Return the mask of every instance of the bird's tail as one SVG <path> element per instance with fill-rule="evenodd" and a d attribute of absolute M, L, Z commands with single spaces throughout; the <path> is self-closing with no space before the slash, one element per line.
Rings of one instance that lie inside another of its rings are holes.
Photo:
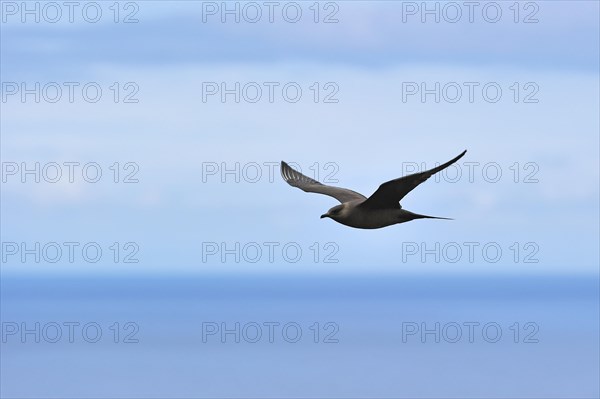
<path fill-rule="evenodd" d="M 450 220 L 454 220 L 453 218 L 441 217 L 432 216 L 424 215 L 416 215 L 416 218 L 428 218 L 435 219 Z"/>
<path fill-rule="evenodd" d="M 451 220 L 455 220 L 451 218 L 433 216 L 417 214 L 410 212 L 413 219 L 418 219 L 427 218 L 434 219 Z"/>

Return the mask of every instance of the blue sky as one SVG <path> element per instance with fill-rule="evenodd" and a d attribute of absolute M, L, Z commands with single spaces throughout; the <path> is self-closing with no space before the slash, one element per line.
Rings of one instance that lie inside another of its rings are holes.
<path fill-rule="evenodd" d="M 75 15 L 76 23 L 21 23 L 18 16 L 2 14 L 2 81 L 29 84 L 55 82 L 95 82 L 104 89 L 100 102 L 86 103 L 76 90 L 75 102 L 21 102 L 16 94 L 2 103 L 2 163 L 97 162 L 104 173 L 101 182 L 22 183 L 12 175 L 2 186 L 2 242 L 20 242 L 99 242 L 105 253 L 100 262 L 22 262 L 16 255 L 3 262 L 3 271 L 132 272 L 303 272 L 362 273 L 445 272 L 490 273 L 598 273 L 598 105 L 598 2 L 536 2 L 537 8 L 520 9 L 518 24 L 509 3 L 501 3 L 502 17 L 492 24 L 476 11 L 472 23 L 464 16 L 459 23 L 420 21 L 420 14 L 402 16 L 403 2 L 337 2 L 336 23 L 314 23 L 310 3 L 300 3 L 304 17 L 297 23 L 288 23 L 276 13 L 274 23 L 221 22 L 219 16 L 207 15 L 204 23 L 202 2 L 137 2 L 136 24 L 113 23 L 109 3 L 103 3 L 103 19 L 93 25 Z M 381 182 L 400 176 L 411 163 L 431 167 L 465 150 L 469 151 L 462 162 L 476 162 L 474 179 L 428 181 L 405 198 L 402 206 L 414 212 L 452 217 L 454 221 L 417 221 L 377 231 L 353 230 L 318 217 L 336 203 L 331 198 L 305 194 L 286 185 L 277 174 L 271 182 L 264 167 L 257 182 L 211 175 L 203 182 L 202 170 L 208 164 L 228 167 L 294 161 L 306 171 L 317 162 L 322 177 L 327 163 L 335 165 L 338 184 L 370 195 Z M 220 101 L 217 95 L 201 101 L 205 82 L 236 84 L 276 82 L 281 86 L 292 81 L 304 90 L 300 101 L 291 104 L 278 95 L 273 102 Z M 257 263 L 220 260 L 220 253 L 202 262 L 202 250 L 208 242 L 228 245 L 273 242 L 298 244 L 304 253 L 298 262 L 269 261 L 264 252 Z M 503 255 L 494 264 L 477 251 L 473 262 L 463 253 L 456 263 L 405 253 L 414 244 L 466 251 L 470 242 L 500 246 Z M 472 103 L 464 95 L 457 103 L 401 96 L 408 82 L 433 87 L 454 83 L 466 91 L 465 81 L 477 83 Z M 111 243 L 137 243 L 139 264 L 113 263 L 109 257 Z M 137 163 L 139 184 L 111 183 L 111 164 Z M 126 94 L 125 83 L 135 83 L 137 103 L 113 103 L 111 87 L 115 81 Z M 480 89 L 489 82 L 502 89 L 499 102 L 487 102 Z M 480 168 L 498 165 L 503 177 L 496 183 L 487 182 Z M 337 263 L 323 263 L 327 243 L 335 243 Z M 322 103 L 328 83 L 335 85 L 337 103 Z M 319 82 L 320 102 L 313 102 L 313 83 Z M 537 263 L 523 263 L 524 256 L 534 250 Z M 535 88 L 537 104 L 522 101 Z M 525 174 L 534 171 L 537 182 L 524 183 Z M 521 22 L 532 11 L 538 23 Z M 319 262 L 313 260 L 315 241 L 320 249 Z M 514 102 L 515 81 L 521 97 Z M 515 184 L 515 162 L 520 173 Z"/>

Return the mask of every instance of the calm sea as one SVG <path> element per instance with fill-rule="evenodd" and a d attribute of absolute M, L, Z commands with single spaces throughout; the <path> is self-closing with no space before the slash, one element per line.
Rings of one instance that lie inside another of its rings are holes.
<path fill-rule="evenodd" d="M 270 276 L 102 277 L 20 277 L 3 275 L 1 282 L 1 396 L 8 398 L 194 398 L 217 397 L 256 398 L 343 398 L 347 397 L 424 398 L 597 398 L 599 394 L 599 277 L 512 277 L 506 276 L 472 277 L 391 276 L 377 277 Z"/>

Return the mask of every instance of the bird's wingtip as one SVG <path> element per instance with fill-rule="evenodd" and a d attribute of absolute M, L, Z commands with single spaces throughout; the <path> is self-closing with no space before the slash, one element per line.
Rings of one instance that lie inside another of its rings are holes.
<path fill-rule="evenodd" d="M 465 150 L 455 157 L 453 161 L 457 161 L 461 158 L 466 154 L 467 150 L 465 148 Z"/>

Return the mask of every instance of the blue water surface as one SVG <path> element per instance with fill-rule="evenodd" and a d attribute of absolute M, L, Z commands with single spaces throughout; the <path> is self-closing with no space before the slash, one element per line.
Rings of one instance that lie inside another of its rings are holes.
<path fill-rule="evenodd" d="M 18 277 L 5 275 L 2 279 L 2 320 L 1 397 L 88 398 L 145 397 L 176 398 L 233 397 L 246 398 L 269 397 L 299 398 L 310 397 L 462 398 L 467 397 L 497 398 L 520 397 L 593 398 L 599 395 L 598 276 L 579 277 L 493 276 L 483 277 L 379 276 L 285 276 L 87 277 Z"/>

